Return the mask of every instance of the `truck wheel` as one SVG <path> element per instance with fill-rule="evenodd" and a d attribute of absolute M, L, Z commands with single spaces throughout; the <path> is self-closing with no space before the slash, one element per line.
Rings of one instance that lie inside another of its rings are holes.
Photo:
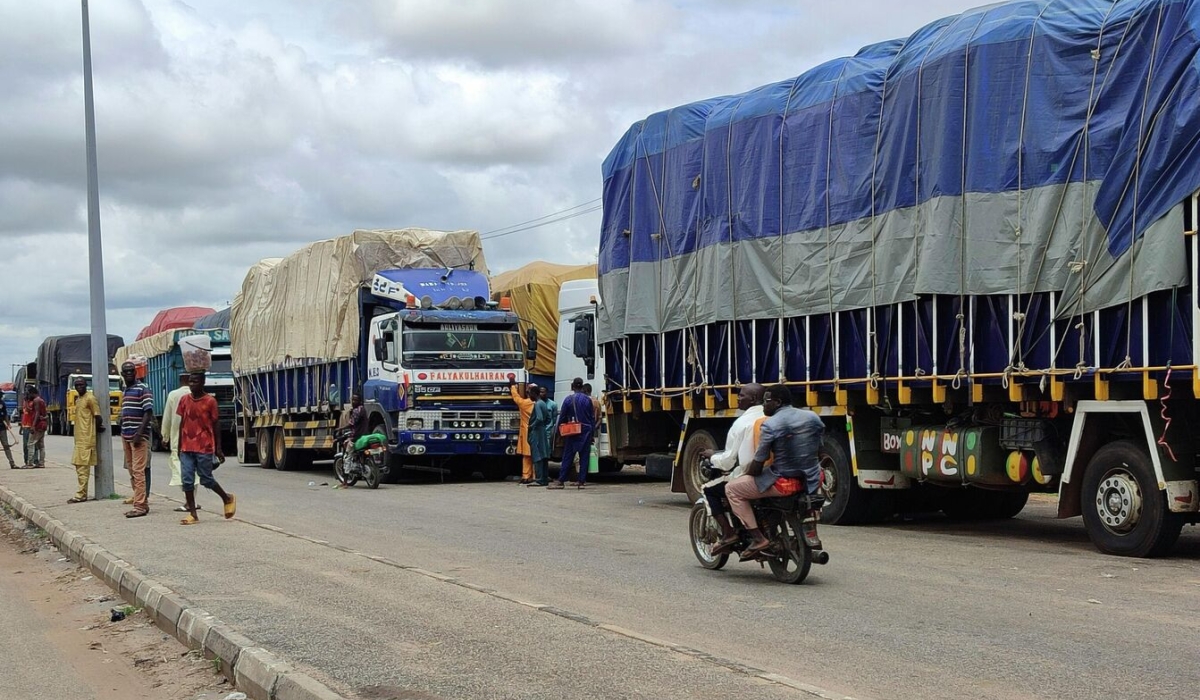
<path fill-rule="evenodd" d="M 1178 539 L 1183 522 L 1181 515 L 1169 512 L 1164 494 L 1159 490 L 1150 457 L 1139 444 L 1131 441 L 1118 441 L 1102 447 L 1089 462 L 1083 477 L 1081 501 L 1085 526 L 1094 545 L 1102 552 L 1121 556 L 1142 557 L 1160 556 L 1168 553 Z"/>
<path fill-rule="evenodd" d="M 259 463 L 262 468 L 267 469 L 271 469 L 275 468 L 273 435 L 273 430 L 269 428 L 259 428 L 256 433 L 256 446 L 259 457 Z"/>
<path fill-rule="evenodd" d="M 837 525 L 850 525 L 864 523 L 879 522 L 892 514 L 892 499 L 886 498 L 883 492 L 878 493 L 864 489 L 859 486 L 853 473 L 849 450 L 843 438 L 827 433 L 823 439 L 820 460 L 828 500 L 821 513 L 821 522 Z"/>
<path fill-rule="evenodd" d="M 706 450 L 717 450 L 717 442 L 708 430 L 697 430 L 688 437 L 680 458 L 682 476 L 688 499 L 692 502 L 698 501 L 702 494 L 702 487 L 705 481 L 700 469 L 701 459 L 700 454 Z"/>
<path fill-rule="evenodd" d="M 285 441 L 285 431 L 281 428 L 277 428 L 272 431 L 273 456 L 275 467 L 278 471 L 289 471 L 297 469 L 300 465 L 297 456 L 297 451 L 286 446 Z"/>

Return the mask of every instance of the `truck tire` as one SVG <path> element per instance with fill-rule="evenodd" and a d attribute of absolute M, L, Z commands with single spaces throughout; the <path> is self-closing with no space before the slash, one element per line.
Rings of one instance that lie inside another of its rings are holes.
<path fill-rule="evenodd" d="M 256 431 L 256 447 L 259 457 L 259 463 L 262 468 L 267 469 L 271 469 L 275 468 L 274 454 L 273 430 L 270 428 L 261 428 Z"/>
<path fill-rule="evenodd" d="M 300 461 L 298 458 L 298 452 L 294 449 L 287 447 L 285 443 L 285 431 L 281 428 L 275 428 L 272 432 L 272 451 L 275 468 L 279 471 L 291 471 L 300 468 Z"/>
<path fill-rule="evenodd" d="M 714 450 L 718 448 L 716 440 L 708 430 L 697 430 L 688 436 L 680 457 L 681 472 L 688 499 L 693 503 L 701 497 L 703 485 L 706 481 L 700 471 L 701 453 L 706 450 Z"/>
<path fill-rule="evenodd" d="M 1092 542 L 1102 553 L 1133 557 L 1152 557 L 1166 555 L 1175 544 L 1184 521 L 1182 515 L 1169 512 L 1165 496 L 1159 489 L 1151 459 L 1141 444 L 1131 441 L 1120 441 L 1103 446 L 1090 460 L 1083 476 L 1081 502 L 1085 526 Z"/>
<path fill-rule="evenodd" d="M 821 522 L 837 525 L 849 525 L 878 522 L 890 516 L 894 509 L 890 493 L 870 491 L 859 486 L 854 475 L 848 446 L 844 437 L 827 433 L 823 439 L 820 461 L 824 473 L 825 487 L 829 494 L 829 498 L 821 513 Z"/>

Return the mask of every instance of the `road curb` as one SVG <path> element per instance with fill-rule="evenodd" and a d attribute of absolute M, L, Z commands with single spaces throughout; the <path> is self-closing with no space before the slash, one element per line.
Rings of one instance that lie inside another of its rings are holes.
<path fill-rule="evenodd" d="M 234 630 L 211 614 L 193 605 L 168 587 L 142 573 L 133 566 L 65 525 L 6 487 L 0 485 L 0 501 L 47 534 L 60 553 L 86 568 L 132 605 L 141 606 L 158 627 L 192 649 L 200 650 L 206 658 L 219 659 L 222 674 L 241 691 L 254 700 L 345 700 L 343 697 Z"/>

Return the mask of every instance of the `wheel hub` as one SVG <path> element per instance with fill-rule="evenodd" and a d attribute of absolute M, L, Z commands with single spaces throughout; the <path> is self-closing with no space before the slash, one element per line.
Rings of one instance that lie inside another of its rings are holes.
<path fill-rule="evenodd" d="M 1140 519 L 1142 508 L 1142 497 L 1136 480 L 1129 472 L 1119 471 L 1105 477 L 1100 484 L 1096 496 L 1096 508 L 1102 522 L 1106 528 L 1113 532 L 1122 533 L 1128 532 L 1136 527 Z"/>
<path fill-rule="evenodd" d="M 832 500 L 836 492 L 838 486 L 836 469 L 832 459 L 826 456 L 821 457 L 820 464 L 823 474 L 823 487 L 827 494 L 827 499 Z"/>

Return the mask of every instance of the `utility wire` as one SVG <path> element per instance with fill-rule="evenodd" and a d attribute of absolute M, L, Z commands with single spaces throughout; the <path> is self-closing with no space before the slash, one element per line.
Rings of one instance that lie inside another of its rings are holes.
<path fill-rule="evenodd" d="M 516 229 L 522 227 L 553 217 L 586 207 L 595 205 L 601 201 L 600 197 L 562 210 L 549 213 L 540 217 L 523 222 L 483 232 L 482 236 L 485 237 L 512 229 Z M 592 208 L 587 211 L 594 211 L 596 208 Z"/>
<path fill-rule="evenodd" d="M 597 204 L 589 208 L 569 213 L 550 219 L 517 228 L 512 228 L 511 230 L 497 229 L 498 232 L 489 232 L 489 234 L 481 235 L 481 240 L 487 240 L 502 237 L 556 223 L 580 216 L 592 213 L 601 210 L 603 207 Z M 541 217 L 541 219 L 546 219 L 546 217 Z"/>

